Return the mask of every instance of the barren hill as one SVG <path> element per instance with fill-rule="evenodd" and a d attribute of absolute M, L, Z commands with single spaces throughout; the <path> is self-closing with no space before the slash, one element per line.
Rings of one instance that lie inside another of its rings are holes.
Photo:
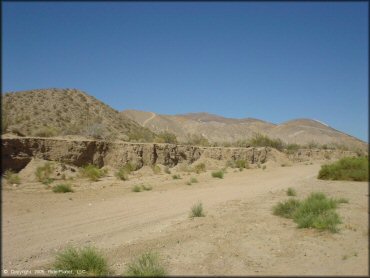
<path fill-rule="evenodd" d="M 146 138 L 150 141 L 154 138 L 154 134 L 147 129 L 142 127 L 132 120 L 123 115 L 102 102 L 87 94 L 81 91 L 73 89 L 42 89 L 38 90 L 34 90 L 2 94 L 2 109 L 3 131 L 12 131 L 22 135 L 35 136 L 80 135 L 107 138 L 114 136 L 118 136 L 127 140 L 131 137 L 139 136 Z"/>
<path fill-rule="evenodd" d="M 278 125 L 260 120 L 251 118 L 239 119 L 226 118 L 221 116 L 205 113 L 192 113 L 181 115 L 162 115 L 148 112 L 133 110 L 124 110 L 122 114 L 155 132 L 166 131 L 174 133 L 180 141 L 186 141 L 188 134 L 196 134 L 204 136 L 211 142 L 232 142 L 247 139 L 257 132 L 268 136 L 272 138 L 279 138 L 286 143 L 309 144 L 314 142 L 318 144 L 334 144 L 346 146 L 350 148 L 358 148 L 366 151 L 368 147 L 366 143 L 354 137 L 334 129 L 318 121 L 309 119 L 298 119 L 286 122 Z"/>

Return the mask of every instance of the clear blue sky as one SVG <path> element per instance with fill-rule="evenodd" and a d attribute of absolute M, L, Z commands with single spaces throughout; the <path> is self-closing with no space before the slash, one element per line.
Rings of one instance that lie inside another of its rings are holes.
<path fill-rule="evenodd" d="M 301 3 L 283 2 L 272 3 L 234 2 L 199 3 L 195 2 L 149 3 L 120 2 L 50 3 L 45 2 L 19 3 L 3 2 L 3 92 L 45 88 L 75 88 L 83 90 L 118 110 L 136 109 L 166 114 L 173 114 L 202 111 L 235 118 L 253 117 L 275 123 L 279 123 L 296 118 L 310 118 L 322 121 L 335 128 L 368 142 L 368 2 Z"/>

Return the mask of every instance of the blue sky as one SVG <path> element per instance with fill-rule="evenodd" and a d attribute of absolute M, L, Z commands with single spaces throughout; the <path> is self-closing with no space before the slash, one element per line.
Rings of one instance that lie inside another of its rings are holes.
<path fill-rule="evenodd" d="M 3 2 L 3 92 L 47 88 L 75 88 L 83 90 L 118 110 L 135 109 L 167 114 L 177 114 L 191 112 L 207 112 L 235 118 L 253 117 L 275 123 L 279 123 L 296 118 L 309 118 L 319 120 L 368 142 L 368 2 L 301 3 L 283 2 L 236 2 L 232 3 L 222 2 L 171 2 L 140 3 L 128 2 L 64 2 L 60 3 L 52 2 Z"/>

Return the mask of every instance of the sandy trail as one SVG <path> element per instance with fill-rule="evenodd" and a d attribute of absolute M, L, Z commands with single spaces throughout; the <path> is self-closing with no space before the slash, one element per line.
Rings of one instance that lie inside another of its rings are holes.
<path fill-rule="evenodd" d="M 225 179 L 221 180 L 211 178 L 192 186 L 170 184 L 163 187 L 154 187 L 152 191 L 138 193 L 128 192 L 124 185 L 84 191 L 78 191 L 72 194 L 55 194 L 51 192 L 27 192 L 3 190 L 3 268 L 26 269 L 33 269 L 45 266 L 51 261 L 57 251 L 65 248 L 68 243 L 77 246 L 91 244 L 109 252 L 120 250 L 120 246 L 129 245 L 134 243 L 159 237 L 163 231 L 187 221 L 190 207 L 198 201 L 202 201 L 206 211 L 213 211 L 227 203 L 240 201 L 253 203 L 264 198 L 289 187 L 306 187 L 316 176 L 321 165 L 297 165 L 290 167 L 268 169 L 264 171 L 258 169 L 226 174 Z"/>
<path fill-rule="evenodd" d="M 151 112 L 149 113 L 153 114 L 147 119 L 143 122 L 142 126 L 145 127 L 148 122 L 153 119 L 156 115 L 155 113 Z"/>

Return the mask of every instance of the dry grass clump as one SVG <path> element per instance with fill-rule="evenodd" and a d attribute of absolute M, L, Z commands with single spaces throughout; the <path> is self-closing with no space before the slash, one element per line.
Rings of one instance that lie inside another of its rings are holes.
<path fill-rule="evenodd" d="M 161 277 L 165 276 L 166 272 L 164 268 L 161 264 L 159 258 L 159 256 L 155 253 L 149 252 L 147 252 L 135 259 L 133 262 L 129 263 L 126 272 L 122 275 L 126 276 L 143 277 L 143 276 L 154 277 Z"/>
<path fill-rule="evenodd" d="M 328 230 L 334 233 L 338 231 L 337 225 L 341 223 L 341 219 L 335 210 L 339 204 L 348 202 L 348 200 L 343 198 L 339 199 L 327 198 L 326 195 L 320 192 L 315 192 L 310 194 L 307 198 L 302 201 L 294 199 L 290 199 L 284 202 L 278 203 L 273 209 L 273 214 L 292 219 L 298 224 L 298 228 L 315 228 L 321 230 Z"/>
<path fill-rule="evenodd" d="M 63 193 L 74 192 L 71 187 L 71 185 L 67 184 L 59 184 L 55 186 L 52 189 L 53 192 L 56 193 Z"/>
<path fill-rule="evenodd" d="M 47 185 L 53 182 L 53 180 L 51 177 L 52 174 L 54 170 L 54 166 L 51 162 L 47 162 L 42 166 L 40 166 L 36 168 L 36 170 L 35 174 L 37 178 L 37 180 Z"/>
<path fill-rule="evenodd" d="M 198 203 L 194 205 L 191 209 L 190 216 L 190 218 L 199 217 L 204 217 L 205 215 L 203 210 L 203 206 L 201 202 L 198 202 Z"/>
<path fill-rule="evenodd" d="M 80 170 L 82 176 L 87 178 L 91 181 L 97 181 L 102 177 L 103 177 L 107 174 L 107 170 L 105 169 L 100 169 L 96 166 L 91 164 L 89 164 L 85 166 Z"/>
<path fill-rule="evenodd" d="M 160 174 L 161 172 L 161 168 L 157 165 L 155 164 L 151 167 L 154 174 Z"/>
<path fill-rule="evenodd" d="M 287 192 L 287 196 L 296 196 L 297 195 L 295 190 L 292 188 L 288 188 L 286 194 Z"/>
<path fill-rule="evenodd" d="M 176 175 L 172 175 L 172 177 L 174 180 L 179 179 L 181 179 L 181 176 L 178 174 L 174 174 Z"/>
<path fill-rule="evenodd" d="M 87 247 L 79 249 L 73 247 L 69 247 L 57 254 L 53 267 L 56 270 L 62 270 L 66 271 L 71 276 L 75 276 L 79 275 L 84 276 L 106 276 L 110 274 L 108 263 L 106 259 L 101 252 L 96 249 L 92 247 Z"/>
<path fill-rule="evenodd" d="M 224 171 L 220 170 L 218 171 L 214 171 L 211 173 L 212 177 L 217 178 L 223 179 L 224 173 Z"/>
<path fill-rule="evenodd" d="M 19 185 L 21 183 L 20 178 L 18 174 L 11 170 L 6 170 L 3 176 L 6 179 L 8 184 L 15 184 Z"/>
<path fill-rule="evenodd" d="M 133 171 L 137 170 L 137 165 L 135 163 L 129 162 L 127 163 L 121 167 L 119 169 L 116 173 L 116 177 L 121 180 L 125 180 L 124 181 L 129 179 L 129 174 Z"/>
<path fill-rule="evenodd" d="M 194 183 L 198 183 L 198 181 L 195 177 L 191 177 L 189 181 L 185 183 L 188 185 L 192 185 Z"/>
<path fill-rule="evenodd" d="M 157 134 L 156 139 L 155 137 L 154 142 L 159 143 L 164 143 L 177 144 L 178 142 L 176 135 L 172 133 L 165 131 Z"/>
<path fill-rule="evenodd" d="M 206 172 L 206 167 L 205 163 L 197 163 L 199 164 L 195 165 L 193 169 L 194 169 L 194 173 L 195 171 L 198 175 L 199 174 L 202 172 Z"/>

